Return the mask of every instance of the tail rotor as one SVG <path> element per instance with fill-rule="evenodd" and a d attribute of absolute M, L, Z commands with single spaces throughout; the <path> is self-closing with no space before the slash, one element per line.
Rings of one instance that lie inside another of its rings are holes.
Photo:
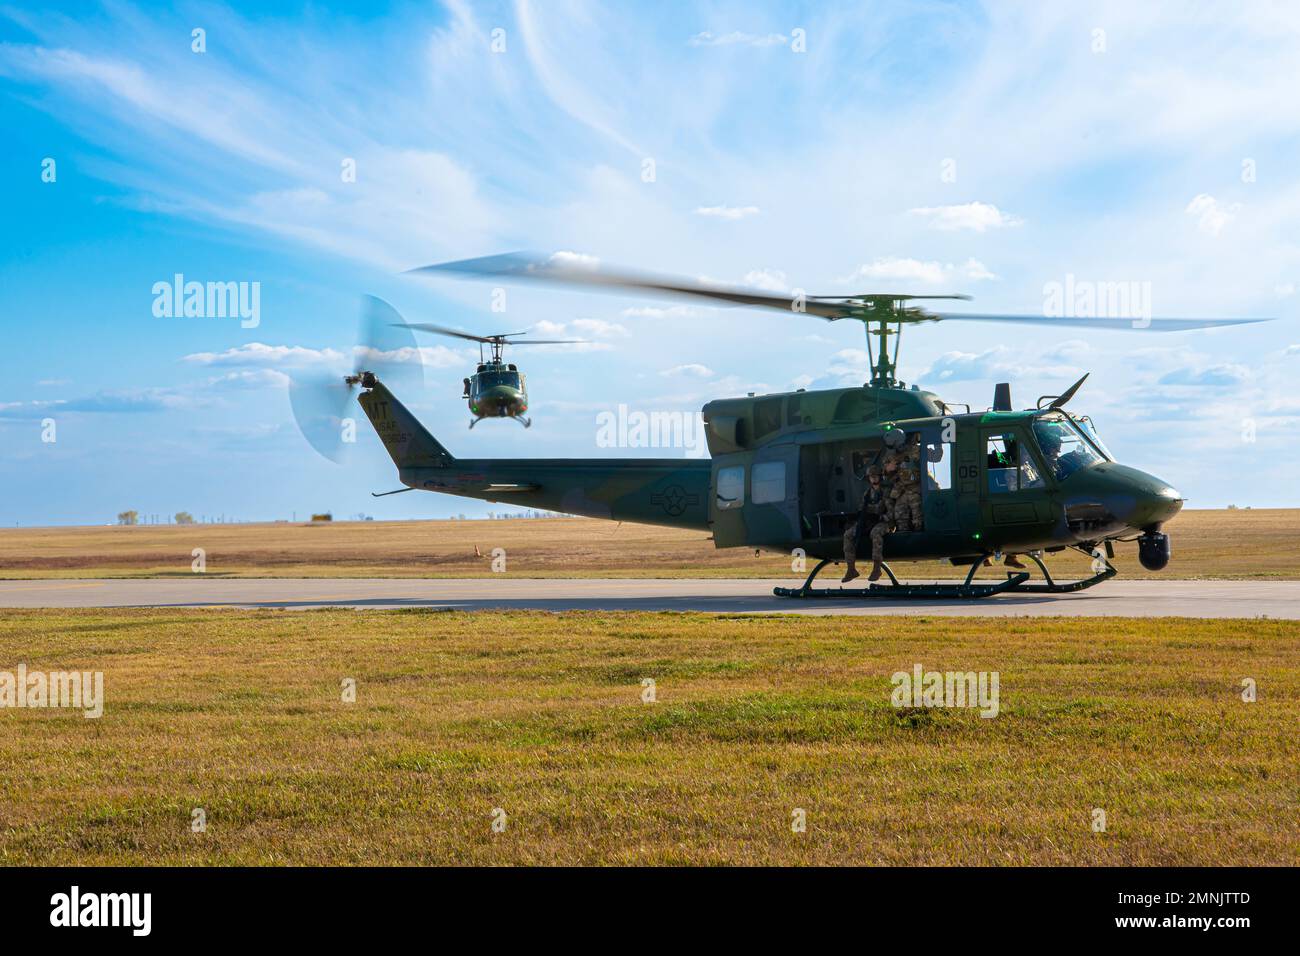
<path fill-rule="evenodd" d="M 364 385 L 363 373 L 369 372 L 391 387 L 404 390 L 424 386 L 424 374 L 421 352 L 410 329 L 396 309 L 383 300 L 373 296 L 364 296 L 362 303 L 357 345 L 352 349 L 351 374 L 343 374 L 341 369 L 329 372 L 305 371 L 290 372 L 289 399 L 294 419 L 300 432 L 311 447 L 328 460 L 339 463 L 344 459 L 346 447 L 356 441 L 356 418 L 349 415 L 349 407 L 359 387 Z"/>

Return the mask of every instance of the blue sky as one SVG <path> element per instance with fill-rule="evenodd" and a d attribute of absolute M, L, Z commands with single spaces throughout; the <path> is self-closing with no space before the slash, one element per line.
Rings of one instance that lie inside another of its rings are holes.
<path fill-rule="evenodd" d="M 465 456 L 598 455 L 596 414 L 608 409 L 697 410 L 708 399 L 754 391 L 860 383 L 866 375 L 860 328 L 808 318 L 510 286 L 505 315 L 491 312 L 489 285 L 399 275 L 415 265 L 524 248 L 573 251 L 651 270 L 823 294 L 882 291 L 971 293 L 971 310 L 1038 313 L 1049 282 L 1143 282 L 1156 315 L 1276 315 L 1277 322 L 1229 330 L 1168 334 L 948 323 L 907 333 L 901 375 L 952 400 L 987 406 L 995 381 L 1010 380 L 1019 406 L 1093 372 L 1075 405 L 1091 414 L 1118 457 L 1170 480 L 1198 506 L 1293 505 L 1300 462 L 1296 288 L 1300 281 L 1300 9 L 1251 3 L 1238 10 L 1170 4 L 591 4 L 548 1 L 516 4 L 216 5 L 43 4 L 0 8 L 0 172 L 4 201 L 0 272 L 6 374 L 0 389 L 0 523 L 104 523 L 121 510 L 269 519 L 322 510 L 387 518 L 487 511 L 436 495 L 368 496 L 397 486 L 391 464 L 367 429 L 343 466 L 320 459 L 296 432 L 285 391 L 285 373 L 320 371 L 346 360 L 363 292 L 385 297 L 408 318 L 485 332 L 528 329 L 590 338 L 592 345 L 516 354 L 528 373 L 535 427 L 488 421 L 470 433 L 459 384 L 475 354 L 449 341 L 426 339 L 426 388 L 403 397 L 454 453 Z M 260 324 L 245 329 L 236 318 L 156 318 L 151 287 L 179 272 L 193 280 L 261 283 Z M 55 419 L 57 441 L 41 441 L 44 419 Z M 192 51 L 193 29 L 205 30 L 206 51 Z"/>

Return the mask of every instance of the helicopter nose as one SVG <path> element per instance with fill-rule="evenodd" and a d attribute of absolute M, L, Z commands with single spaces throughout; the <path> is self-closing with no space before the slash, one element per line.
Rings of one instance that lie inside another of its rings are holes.
<path fill-rule="evenodd" d="M 1126 520 L 1128 526 L 1144 530 L 1159 528 L 1162 524 L 1175 516 L 1182 508 L 1185 500 L 1176 489 L 1154 476 L 1140 472 L 1147 481 L 1146 488 L 1138 492 L 1134 510 Z"/>
<path fill-rule="evenodd" d="M 1064 481 L 1066 515 L 1068 523 L 1079 532 L 1125 527 L 1140 530 L 1157 529 L 1181 510 L 1184 500 L 1179 492 L 1163 480 L 1135 468 L 1108 462 L 1075 473 Z"/>

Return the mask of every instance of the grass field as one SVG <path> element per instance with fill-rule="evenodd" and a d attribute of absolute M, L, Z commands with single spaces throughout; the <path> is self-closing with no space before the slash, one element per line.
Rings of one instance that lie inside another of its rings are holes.
<path fill-rule="evenodd" d="M 7 611 L 0 620 L 0 668 L 102 670 L 107 703 L 97 721 L 67 710 L 0 709 L 0 864 L 289 864 L 429 863 L 1300 864 L 1300 623 L 1277 621 L 777 618 L 655 614 L 138 610 L 134 611 Z M 892 708 L 890 675 L 919 663 L 929 670 L 998 671 L 1001 713 L 987 720 L 971 709 Z M 1241 701 L 1242 678 L 1257 681 L 1258 702 Z M 192 809 L 205 809 L 207 832 L 191 832 Z M 642 678 L 654 679 L 657 702 L 642 702 Z M 343 679 L 356 679 L 356 702 L 340 699 Z M 790 830 L 795 808 L 806 811 L 807 832 Z M 494 807 L 506 812 L 505 832 L 491 831 Z M 1106 812 L 1105 832 L 1092 830 L 1094 808 Z"/>
<path fill-rule="evenodd" d="M 436 521 L 0 529 L 0 578 L 190 576 L 193 549 L 204 548 L 207 574 L 221 576 L 290 577 L 473 577 L 489 575 L 493 548 L 506 548 L 508 574 L 524 577 L 780 577 L 789 575 L 789 558 L 745 549 L 717 550 L 707 533 L 594 520 L 557 518 L 480 521 Z M 1169 526 L 1175 555 L 1164 577 L 1300 579 L 1300 509 L 1244 510 L 1184 511 Z M 1137 563 L 1135 544 L 1119 545 L 1117 565 L 1123 577 L 1153 577 Z M 1086 559 L 1070 552 L 1048 558 L 1055 574 L 1088 574 Z M 915 577 L 952 577 L 950 565 L 900 564 L 899 569 Z"/>

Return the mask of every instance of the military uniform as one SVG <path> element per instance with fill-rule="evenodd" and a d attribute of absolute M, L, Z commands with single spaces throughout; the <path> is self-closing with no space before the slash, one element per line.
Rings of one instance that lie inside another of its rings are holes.
<path fill-rule="evenodd" d="M 873 562 L 883 561 L 883 543 L 885 535 L 889 531 L 888 508 L 888 499 L 883 485 L 873 487 L 869 484 L 864 494 L 858 520 L 852 523 L 844 532 L 843 543 L 845 561 L 851 564 L 856 560 L 858 537 L 866 527 L 871 545 L 871 555 Z M 877 471 L 876 466 L 872 466 L 872 471 Z"/>
<path fill-rule="evenodd" d="M 882 457 L 887 480 L 888 520 L 899 532 L 922 530 L 922 520 L 920 485 L 920 448 L 918 443 L 907 443 L 887 448 Z"/>
<path fill-rule="evenodd" d="M 898 475 L 890 491 L 890 508 L 893 521 L 898 531 L 903 532 L 922 529 L 923 520 L 921 502 L 919 469 L 915 463 L 907 461 L 898 470 Z"/>

